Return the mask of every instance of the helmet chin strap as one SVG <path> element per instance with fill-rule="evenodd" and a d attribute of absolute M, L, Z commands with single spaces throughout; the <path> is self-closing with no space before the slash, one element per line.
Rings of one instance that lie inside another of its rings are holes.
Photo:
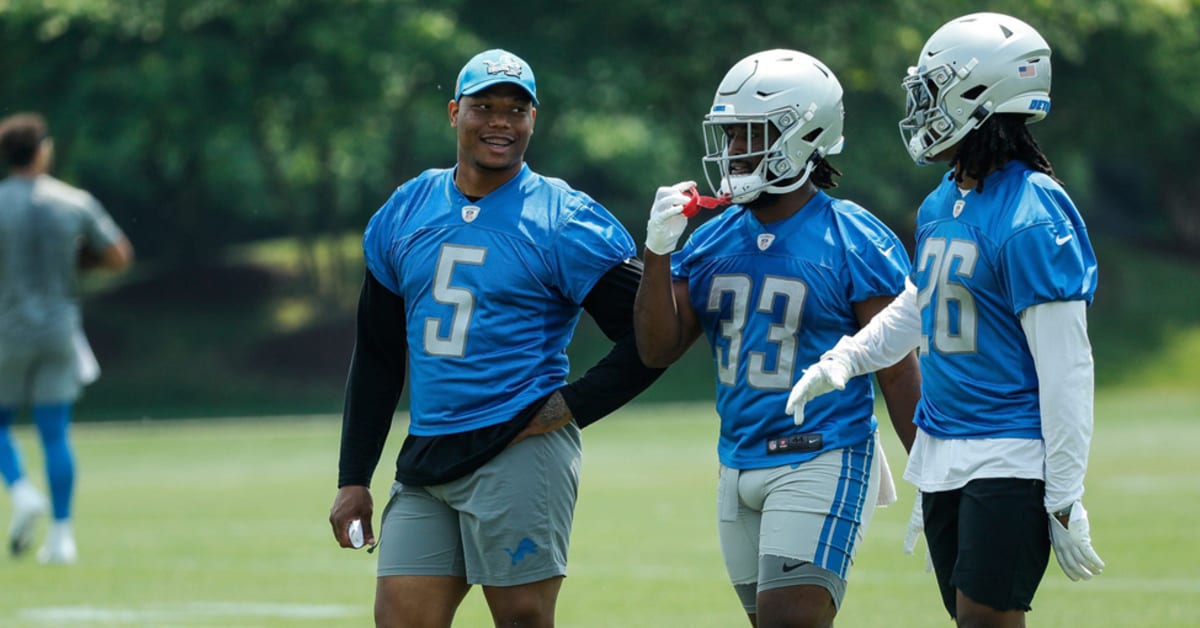
<path fill-rule="evenodd" d="M 909 145 L 910 154 L 918 165 L 925 166 L 933 163 L 933 158 L 961 142 L 970 132 L 981 126 L 990 114 L 986 114 L 986 109 L 983 109 L 984 115 L 973 115 L 957 128 L 952 128 L 949 133 L 943 135 L 937 140 L 930 143 L 928 147 L 921 149 L 920 135 L 933 135 L 922 126 L 922 132 L 911 139 Z M 958 137 L 952 141 L 949 141 L 956 136 Z"/>
<path fill-rule="evenodd" d="M 728 176 L 722 180 L 719 192 L 722 195 L 728 195 L 732 203 L 742 204 L 751 202 L 758 198 L 761 193 L 766 187 L 759 174 Z"/>
<path fill-rule="evenodd" d="M 810 158 L 803 171 L 795 181 L 787 185 L 777 186 L 774 185 L 766 187 L 767 192 L 775 194 L 784 194 L 796 190 L 806 183 L 815 167 L 816 162 Z"/>
<path fill-rule="evenodd" d="M 924 166 L 930 164 L 929 159 L 926 155 L 926 149 L 922 140 L 922 131 L 918 131 L 909 140 L 907 149 L 910 155 L 918 165 Z"/>
<path fill-rule="evenodd" d="M 728 195 L 732 203 L 743 204 L 756 200 L 763 191 L 774 194 L 783 194 L 796 190 L 807 182 L 816 164 L 816 160 L 810 159 L 796 180 L 786 185 L 774 185 L 764 182 L 761 172 L 765 169 L 766 160 L 762 161 L 752 174 L 737 176 L 727 176 L 722 180 L 719 192 L 723 195 Z"/>

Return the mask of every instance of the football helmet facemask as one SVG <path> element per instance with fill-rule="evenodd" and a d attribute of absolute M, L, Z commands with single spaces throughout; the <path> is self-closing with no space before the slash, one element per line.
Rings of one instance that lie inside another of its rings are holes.
<path fill-rule="evenodd" d="M 704 121 L 706 152 L 703 161 L 707 180 L 715 195 L 729 194 L 733 203 L 746 203 L 758 198 L 762 192 L 785 193 L 796 189 L 805 183 L 818 161 L 825 156 L 840 153 L 843 145 L 843 89 L 833 73 L 820 61 L 804 53 L 792 50 L 776 49 L 754 54 L 742 59 L 729 70 L 717 89 L 712 106 Z M 739 124 L 747 143 L 745 152 L 731 153 L 731 141 Z M 731 169 L 734 162 L 760 158 L 752 172 L 733 174 Z"/>
<path fill-rule="evenodd" d="M 952 20 L 937 30 L 923 46 L 916 66 L 910 67 L 901 85 L 906 92 L 906 112 L 899 124 L 902 139 L 912 159 L 919 165 L 927 165 L 937 155 L 956 144 L 996 112 L 1027 114 L 1027 124 L 1039 121 L 1048 114 L 1050 107 L 1051 64 L 1049 46 L 1036 30 L 1019 19 L 997 13 L 976 13 Z"/>

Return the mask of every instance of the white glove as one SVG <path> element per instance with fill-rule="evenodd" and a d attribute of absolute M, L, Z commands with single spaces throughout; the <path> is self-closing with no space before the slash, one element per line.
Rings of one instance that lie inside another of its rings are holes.
<path fill-rule="evenodd" d="M 827 354 L 824 358 L 804 370 L 802 376 L 793 387 L 787 401 L 786 413 L 794 416 L 794 423 L 798 426 L 804 422 L 804 407 L 807 402 L 820 395 L 836 390 L 843 390 L 850 377 L 850 367 L 843 359 Z"/>
<path fill-rule="evenodd" d="M 1104 564 L 1092 547 L 1087 513 L 1080 501 L 1075 501 L 1070 508 L 1068 526 L 1064 527 L 1054 515 L 1049 515 L 1051 541 L 1057 561 L 1064 572 L 1072 581 L 1087 580 L 1102 572 Z"/>
<path fill-rule="evenodd" d="M 682 214 L 684 206 L 690 199 L 684 192 L 696 187 L 695 181 L 684 181 L 671 186 L 659 187 L 650 212 L 645 247 L 652 252 L 659 255 L 667 255 L 675 250 L 679 239 L 687 225 L 687 218 Z"/>
<path fill-rule="evenodd" d="M 921 492 L 917 491 L 909 521 L 903 546 L 904 553 L 910 555 L 914 553 L 917 542 L 923 535 L 924 528 L 923 517 L 923 505 Z M 926 554 L 926 572 L 933 572 L 933 567 L 932 560 L 927 547 Z"/>

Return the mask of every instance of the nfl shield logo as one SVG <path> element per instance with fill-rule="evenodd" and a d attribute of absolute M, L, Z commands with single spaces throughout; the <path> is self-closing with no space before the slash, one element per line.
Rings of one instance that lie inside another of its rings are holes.
<path fill-rule="evenodd" d="M 763 251 L 767 250 L 771 245 L 775 237 L 774 234 L 768 233 L 758 234 L 757 241 L 757 245 L 760 250 Z"/>
<path fill-rule="evenodd" d="M 479 206 L 470 205 L 462 207 L 462 217 L 465 222 L 470 223 L 474 221 L 478 217 L 480 210 Z"/>
<path fill-rule="evenodd" d="M 952 209 L 952 213 L 955 218 L 959 217 L 963 210 L 965 206 L 965 200 L 961 200 L 956 201 Z"/>

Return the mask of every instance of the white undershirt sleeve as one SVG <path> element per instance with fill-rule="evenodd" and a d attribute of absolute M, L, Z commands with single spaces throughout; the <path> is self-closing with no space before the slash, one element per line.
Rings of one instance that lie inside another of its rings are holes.
<path fill-rule="evenodd" d="M 1023 311 L 1020 317 L 1038 376 L 1043 438 L 1045 442 L 1045 506 L 1048 512 L 1056 512 L 1082 499 L 1093 423 L 1094 367 L 1090 343 L 1087 332 L 1086 305 L 1084 301 L 1057 301 L 1031 306 Z"/>
<path fill-rule="evenodd" d="M 917 287 L 906 278 L 904 291 L 893 300 L 888 306 L 873 317 L 870 322 L 852 337 L 844 336 L 823 358 L 832 354 L 846 361 L 853 377 L 872 372 L 894 365 L 919 346 L 921 334 L 921 322 L 920 311 L 916 303 Z"/>

